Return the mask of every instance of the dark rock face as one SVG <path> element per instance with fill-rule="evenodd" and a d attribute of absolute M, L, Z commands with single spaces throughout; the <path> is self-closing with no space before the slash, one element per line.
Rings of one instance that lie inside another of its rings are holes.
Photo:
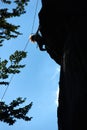
<path fill-rule="evenodd" d="M 38 15 L 39 17 L 40 33 L 41 31 L 42 36 L 45 40 L 46 51 L 47 51 L 52 58 L 53 59 L 61 66 L 60 79 L 59 86 L 60 92 L 59 90 L 59 95 L 58 120 L 58 130 L 87 130 L 86 120 L 87 114 L 87 13 L 86 2 L 83 0 L 80 4 L 80 1 L 76 0 L 68 0 L 64 1 L 64 0 L 60 1 L 56 0 L 42 0 L 42 7 Z"/>

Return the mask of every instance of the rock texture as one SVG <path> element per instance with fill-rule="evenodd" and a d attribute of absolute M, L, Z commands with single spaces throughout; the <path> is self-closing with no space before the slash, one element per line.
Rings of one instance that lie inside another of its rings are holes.
<path fill-rule="evenodd" d="M 58 120 L 58 130 L 87 130 L 87 118 L 86 120 L 87 114 L 87 13 L 86 2 L 83 0 L 84 1 L 72 0 L 59 0 L 61 1 L 55 0 L 42 0 L 42 7 L 38 15 L 39 19 L 40 30 L 41 34 L 44 39 L 44 43 L 46 47 L 46 51 L 48 52 L 51 57 L 51 58 L 55 60 L 57 64 L 59 64 L 61 68 L 60 76 L 59 89 L 59 93 Z"/>

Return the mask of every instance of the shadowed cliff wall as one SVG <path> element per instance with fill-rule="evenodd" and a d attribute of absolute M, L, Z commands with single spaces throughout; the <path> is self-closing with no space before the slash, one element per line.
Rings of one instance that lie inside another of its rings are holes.
<path fill-rule="evenodd" d="M 87 14 L 86 2 L 84 1 L 72 0 L 68 0 L 64 1 L 64 0 L 60 1 L 56 0 L 42 0 L 42 7 L 38 15 L 39 19 L 40 30 L 41 34 L 44 39 L 46 48 L 46 50 L 49 54 L 49 56 L 53 59 L 60 65 L 61 69 L 60 74 L 59 90 L 59 94 L 58 119 L 58 130 L 87 130 L 86 120 L 87 114 L 87 63 Z"/>

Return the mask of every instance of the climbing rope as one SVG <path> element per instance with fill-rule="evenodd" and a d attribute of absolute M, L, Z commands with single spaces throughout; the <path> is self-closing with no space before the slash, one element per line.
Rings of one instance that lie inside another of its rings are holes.
<path fill-rule="evenodd" d="M 38 2 L 39 0 L 36 1 L 36 6 L 34 15 L 33 22 L 31 30 L 31 34 L 32 34 L 34 27 L 36 16 L 38 6 Z M 29 43 L 29 39 L 28 37 L 28 41 L 27 41 L 23 50 L 25 51 Z"/>
<path fill-rule="evenodd" d="M 38 5 L 39 0 L 37 0 L 36 3 L 35 11 L 33 21 L 31 32 L 32 34 L 33 31 L 35 22 L 36 16 Z M 8 85 L 7 85 L 3 94 L 1 98 L 1 102 L 2 101 L 9 87 L 9 86 L 13 79 L 14 75 L 12 75 Z M 28 41 L 27 41 L 23 50 L 24 51 L 25 51 L 29 43 L 29 39 L 28 37 Z"/>

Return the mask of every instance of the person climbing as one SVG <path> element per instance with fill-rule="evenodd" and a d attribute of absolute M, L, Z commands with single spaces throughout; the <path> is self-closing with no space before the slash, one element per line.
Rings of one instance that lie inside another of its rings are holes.
<path fill-rule="evenodd" d="M 41 51 L 46 51 L 45 42 L 43 38 L 39 33 L 39 28 L 36 33 L 31 35 L 30 38 L 31 42 L 37 42 L 38 46 Z"/>

